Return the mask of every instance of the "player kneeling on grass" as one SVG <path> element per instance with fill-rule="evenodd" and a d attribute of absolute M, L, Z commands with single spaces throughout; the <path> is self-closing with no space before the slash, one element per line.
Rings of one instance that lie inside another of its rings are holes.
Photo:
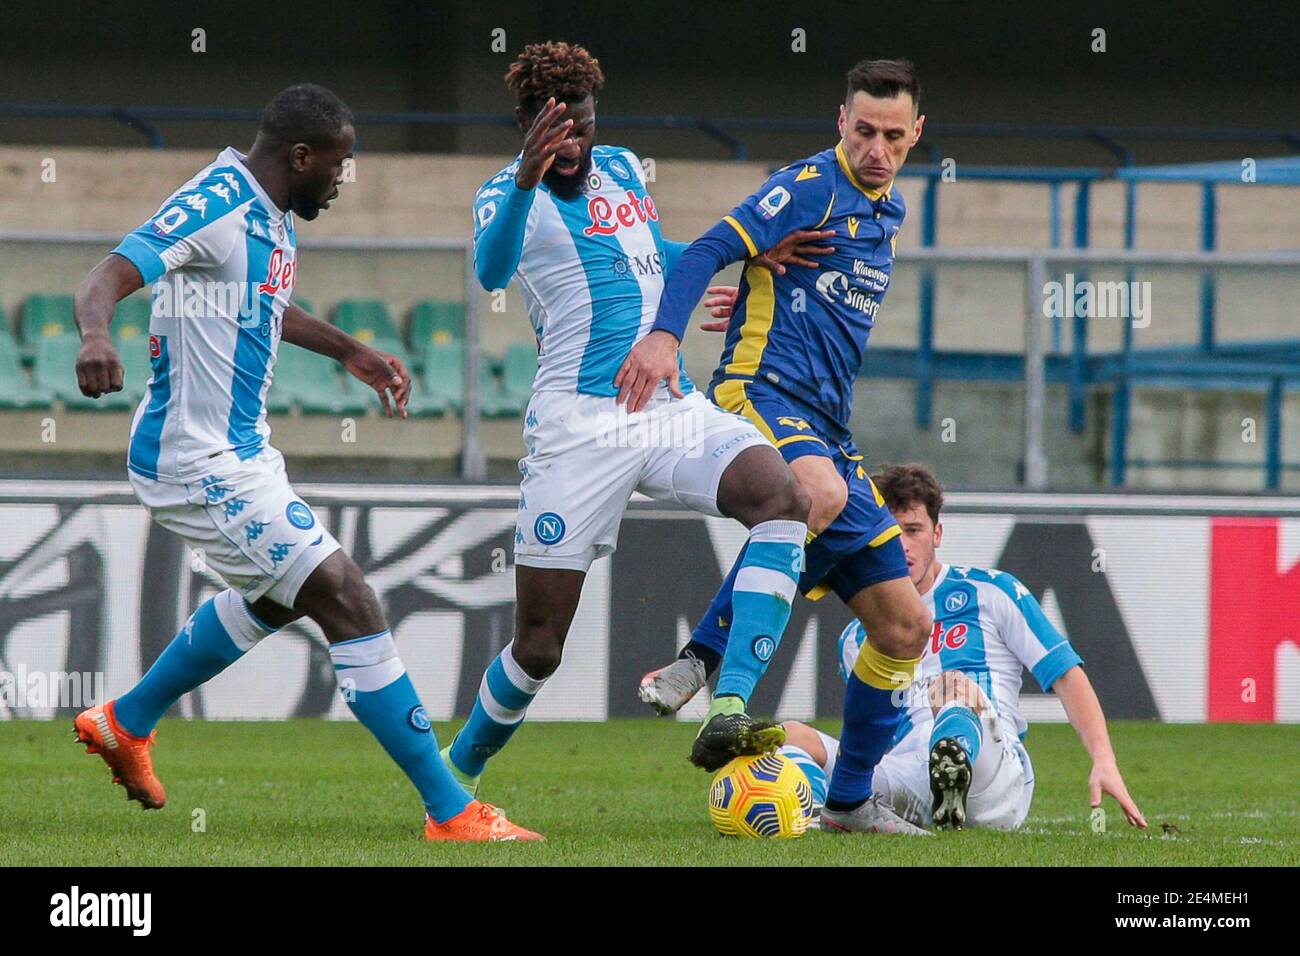
<path fill-rule="evenodd" d="M 921 464 L 891 466 L 872 479 L 900 525 L 910 576 L 936 622 L 920 665 L 918 679 L 898 693 L 901 712 L 893 744 L 873 770 L 872 794 L 889 802 L 896 813 L 917 826 L 943 828 L 970 826 L 1009 829 L 1022 825 L 1028 814 L 1034 787 L 1034 771 L 1024 744 L 1028 726 L 1019 706 L 1022 669 L 1028 667 L 1040 686 L 1056 693 L 1094 764 L 1089 779 L 1091 806 L 1099 806 L 1104 792 L 1116 798 L 1130 823 L 1145 829 L 1145 820 L 1127 790 L 1116 761 L 1099 701 L 1070 642 L 1048 621 L 1039 603 L 1016 577 L 998 570 L 947 566 L 936 560 L 943 529 L 939 519 L 944 494 L 936 478 Z M 824 799 L 839 749 L 839 741 L 806 725 L 787 720 L 785 752 L 806 772 L 818 806 Z M 840 635 L 840 671 L 846 681 L 857 663 L 866 632 L 856 620 Z M 837 829 L 828 815 L 822 815 L 823 829 Z"/>

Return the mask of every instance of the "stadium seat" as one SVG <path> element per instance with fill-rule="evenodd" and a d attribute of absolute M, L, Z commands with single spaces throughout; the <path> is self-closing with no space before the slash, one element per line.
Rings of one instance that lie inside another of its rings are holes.
<path fill-rule="evenodd" d="M 347 389 L 340 384 L 338 367 L 331 359 L 292 345 L 283 345 L 278 353 L 270 395 L 275 400 L 268 403 L 273 410 L 284 410 L 286 402 L 298 404 L 307 414 L 363 414 L 370 406 L 370 400 Z"/>
<path fill-rule="evenodd" d="M 484 354 L 480 359 L 479 374 L 479 402 L 482 416 L 490 418 L 505 417 L 521 415 L 528 399 L 521 399 L 517 396 L 508 395 L 504 390 L 500 380 L 495 373 L 495 360 Z"/>
<path fill-rule="evenodd" d="M 431 344 L 424 350 L 424 380 L 427 386 L 426 391 L 449 407 L 459 412 L 462 406 L 464 389 L 464 378 L 463 374 L 464 360 L 463 347 L 460 342 L 441 344 Z"/>
<path fill-rule="evenodd" d="M 22 310 L 21 333 L 23 344 L 34 351 L 43 339 L 67 335 L 78 335 L 74 318 L 73 295 L 62 295 L 33 294 L 28 297 Z"/>
<path fill-rule="evenodd" d="M 408 415 L 415 417 L 437 417 L 446 414 L 452 406 L 445 395 L 431 388 L 423 375 L 413 376 L 411 393 L 407 408 Z"/>
<path fill-rule="evenodd" d="M 36 348 L 33 378 L 37 387 L 46 390 L 62 400 L 69 409 L 117 411 L 133 408 L 135 402 L 131 395 L 123 391 L 105 394 L 98 399 L 92 399 L 82 395 L 78 387 L 75 370 L 76 360 L 81 348 L 80 339 L 75 335 L 66 334 L 41 338 Z"/>
<path fill-rule="evenodd" d="M 448 344 L 462 341 L 464 337 L 465 321 L 465 306 L 463 302 L 450 301 L 424 300 L 414 306 L 409 316 L 408 341 L 415 355 L 422 355 L 429 344 Z"/>
<path fill-rule="evenodd" d="M 423 378 L 430 394 L 459 413 L 464 407 L 464 349 L 460 342 L 447 344 L 431 343 L 425 351 Z M 483 417 L 504 417 L 521 414 L 527 400 L 520 401 L 517 396 L 509 396 L 503 390 L 494 370 L 495 361 L 491 356 L 483 355 L 480 359 L 478 383 L 480 412 Z"/>
<path fill-rule="evenodd" d="M 315 309 L 313 302 L 308 298 L 295 295 L 292 299 L 292 304 L 297 306 L 309 314 L 318 317 L 318 314 Z"/>
<path fill-rule="evenodd" d="M 20 351 L 7 327 L 0 327 L 0 409 L 10 410 L 47 407 L 52 403 L 54 396 L 48 389 L 28 382 L 27 377 L 22 368 Z"/>
<path fill-rule="evenodd" d="M 118 303 L 110 328 L 114 342 L 120 346 L 124 343 L 148 337 L 152 304 L 151 298 L 143 296 L 130 296 Z"/>
<path fill-rule="evenodd" d="M 400 336 L 385 304 L 379 300 L 341 300 L 335 308 L 334 315 L 334 325 L 369 345 L 373 345 L 380 340 L 400 340 Z"/>
<path fill-rule="evenodd" d="M 533 343 L 514 343 L 506 348 L 503 366 L 503 391 L 511 400 L 522 403 L 521 408 L 526 406 L 531 397 L 533 384 L 538 366 L 538 353 Z"/>

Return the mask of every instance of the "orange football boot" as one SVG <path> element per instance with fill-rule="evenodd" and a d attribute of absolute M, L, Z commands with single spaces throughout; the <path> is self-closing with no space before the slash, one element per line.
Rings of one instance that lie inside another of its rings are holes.
<path fill-rule="evenodd" d="M 486 842 L 531 841 L 541 841 L 545 839 L 542 835 L 512 823 L 492 805 L 472 799 L 465 810 L 445 823 L 440 824 L 426 816 L 425 839 L 431 841 Z"/>
<path fill-rule="evenodd" d="M 104 704 L 93 707 L 77 715 L 74 722 L 74 735 L 79 742 L 85 744 L 87 753 L 100 755 L 113 773 L 113 783 L 125 786 L 128 800 L 138 800 L 145 810 L 163 808 L 166 799 L 163 785 L 154 774 L 149 750 L 155 745 L 156 730 L 144 739 L 131 735 L 118 724 L 113 713 L 113 700 Z"/>

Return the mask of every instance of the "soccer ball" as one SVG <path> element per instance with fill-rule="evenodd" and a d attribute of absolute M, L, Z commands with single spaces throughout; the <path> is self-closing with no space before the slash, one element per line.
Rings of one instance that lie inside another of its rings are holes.
<path fill-rule="evenodd" d="M 807 831 L 813 815 L 812 791 L 804 774 L 792 760 L 778 752 L 763 755 L 737 757 L 717 772 L 711 784 L 709 794 L 709 813 L 714 827 L 723 835 L 756 838 L 792 838 L 801 836 Z"/>

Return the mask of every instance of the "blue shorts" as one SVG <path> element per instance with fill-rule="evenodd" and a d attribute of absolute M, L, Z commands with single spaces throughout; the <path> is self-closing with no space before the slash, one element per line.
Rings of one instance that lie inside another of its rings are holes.
<path fill-rule="evenodd" d="M 710 396 L 719 407 L 750 419 L 777 448 L 788 463 L 807 455 L 819 455 L 830 460 L 846 483 L 848 491 L 846 506 L 832 524 L 809 542 L 805 549 L 805 569 L 799 584 L 800 591 L 814 601 L 833 589 L 846 603 L 864 587 L 909 575 L 898 525 L 869 476 L 853 442 L 838 443 L 822 434 L 814 419 L 800 412 L 792 399 L 760 383 L 732 379 L 714 384 Z"/>

